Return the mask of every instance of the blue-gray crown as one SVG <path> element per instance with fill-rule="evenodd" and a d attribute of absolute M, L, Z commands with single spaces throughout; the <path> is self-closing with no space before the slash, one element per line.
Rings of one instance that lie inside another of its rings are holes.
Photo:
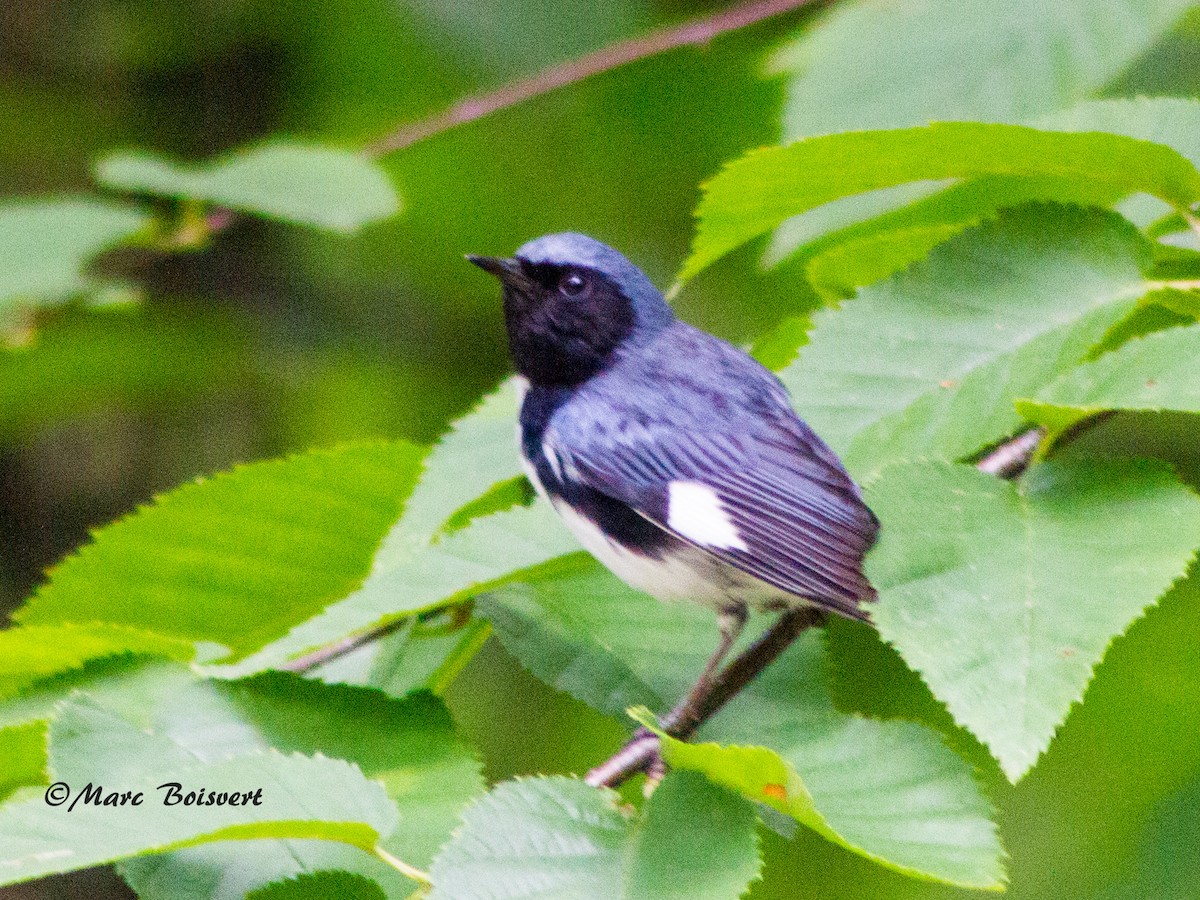
<path fill-rule="evenodd" d="M 532 264 L 585 267 L 598 271 L 619 288 L 624 295 L 632 302 L 639 326 L 652 327 L 665 325 L 675 317 L 661 293 L 641 270 L 618 251 L 584 234 L 572 232 L 563 232 L 543 236 L 526 243 L 515 252 L 516 257 Z"/>

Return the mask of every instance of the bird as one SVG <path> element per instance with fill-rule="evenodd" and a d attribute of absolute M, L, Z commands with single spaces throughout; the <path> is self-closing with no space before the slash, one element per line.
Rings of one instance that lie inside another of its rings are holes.
<path fill-rule="evenodd" d="M 876 541 L 880 524 L 837 456 L 796 413 L 781 381 L 744 351 L 681 320 L 646 274 L 618 251 L 585 234 L 564 231 L 525 242 L 512 257 L 468 255 L 467 260 L 499 279 L 510 357 L 524 389 L 518 419 L 518 447 L 527 476 L 587 551 L 625 583 L 660 600 L 697 602 L 716 611 L 719 640 L 699 679 L 672 713 L 676 722 L 695 718 L 717 672 L 745 626 L 750 611 L 785 611 L 804 606 L 867 622 L 876 593 L 863 571 L 863 557 Z"/>

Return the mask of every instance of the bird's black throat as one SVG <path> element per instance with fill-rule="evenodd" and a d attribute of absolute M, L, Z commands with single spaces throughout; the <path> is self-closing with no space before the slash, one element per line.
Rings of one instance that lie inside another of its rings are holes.
<path fill-rule="evenodd" d="M 525 283 L 505 283 L 503 293 L 505 318 L 511 357 L 517 371 L 538 386 L 576 386 L 602 370 L 614 352 L 635 329 L 635 313 L 631 301 L 602 276 L 592 273 L 593 282 L 587 302 L 579 302 L 563 296 L 554 288 L 562 274 L 556 266 L 528 266 L 529 281 Z"/>

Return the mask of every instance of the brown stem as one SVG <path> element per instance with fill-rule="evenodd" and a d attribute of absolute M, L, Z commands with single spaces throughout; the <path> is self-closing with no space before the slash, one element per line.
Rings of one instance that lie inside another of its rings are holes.
<path fill-rule="evenodd" d="M 786 612 L 750 647 L 740 655 L 718 675 L 700 707 L 698 716 L 683 722 L 675 721 L 672 714 L 661 721 L 663 732 L 686 741 L 705 722 L 712 718 L 725 704 L 739 693 L 790 646 L 801 633 L 825 620 L 825 614 L 816 608 L 805 606 Z M 628 743 L 615 754 L 588 773 L 584 781 L 594 787 L 614 787 L 651 765 L 659 755 L 659 738 L 647 729 L 639 728 Z"/>
<path fill-rule="evenodd" d="M 321 647 L 309 653 L 291 660 L 279 666 L 279 670 L 302 674 L 333 661 L 361 647 L 378 640 L 396 631 L 409 621 L 406 617 L 342 639 Z"/>
<path fill-rule="evenodd" d="M 647 768 L 659 755 L 659 738 L 647 729 L 639 728 L 624 746 L 602 763 L 590 770 L 584 778 L 585 783 L 593 787 L 615 787 Z"/>
<path fill-rule="evenodd" d="M 729 665 L 714 682 L 712 690 L 701 707 L 699 719 L 691 728 L 674 736 L 686 739 L 701 725 L 717 713 L 725 704 L 739 693 L 767 667 L 772 663 L 806 630 L 824 623 L 827 614 L 817 608 L 805 606 L 788 611 L 749 648 Z"/>
<path fill-rule="evenodd" d="M 722 12 L 706 17 L 694 19 L 677 26 L 661 28 L 646 35 L 613 44 L 593 51 L 580 58 L 549 67 L 536 74 L 510 83 L 490 92 L 461 99 L 445 110 L 399 127 L 366 145 L 361 152 L 369 158 L 376 158 L 410 146 L 448 130 L 604 72 L 678 48 L 704 44 L 719 36 L 806 6 L 821 4 L 825 0 L 750 0 Z M 239 214 L 229 208 L 216 206 L 209 209 L 204 219 L 205 231 L 200 239 L 207 240 L 239 220 Z M 163 249 L 177 249 L 169 240 Z"/>
<path fill-rule="evenodd" d="M 397 129 L 367 145 L 364 153 L 374 158 L 405 148 L 435 135 L 601 73 L 678 48 L 704 44 L 721 35 L 820 1 L 818 0 L 751 0 L 714 15 L 659 29 L 643 36 L 619 42 L 593 51 L 580 58 L 549 67 L 531 76 L 510 83 L 491 92 L 461 99 L 445 110 Z"/>

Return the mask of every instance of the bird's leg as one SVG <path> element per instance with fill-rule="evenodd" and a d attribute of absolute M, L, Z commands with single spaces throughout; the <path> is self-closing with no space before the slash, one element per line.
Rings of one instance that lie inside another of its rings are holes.
<path fill-rule="evenodd" d="M 743 604 L 722 608 L 718 617 L 720 639 L 716 649 L 709 659 L 700 677 L 689 692 L 659 723 L 665 732 L 673 734 L 680 731 L 689 731 L 698 723 L 700 710 L 712 689 L 715 676 L 724 660 L 744 629 L 748 616 L 747 607 Z"/>
<path fill-rule="evenodd" d="M 717 648 L 708 660 L 700 677 L 685 697 L 668 713 L 660 719 L 660 725 L 664 732 L 673 736 L 688 735 L 700 722 L 701 712 L 713 690 L 716 673 L 743 630 L 748 617 L 747 607 L 743 604 L 723 608 L 718 615 L 720 638 Z M 645 757 L 638 765 L 646 771 L 648 793 L 665 775 L 665 767 L 657 749 L 658 737 L 646 727 L 638 727 L 621 752 L 605 765 L 592 770 L 585 780 L 594 786 L 603 784 L 610 768 L 622 766 L 626 755 L 631 759 Z"/>
<path fill-rule="evenodd" d="M 712 681 L 708 695 L 699 707 L 697 724 L 706 720 L 717 712 L 785 651 L 803 631 L 825 622 L 826 614 L 815 606 L 799 606 L 784 613 L 754 644 L 744 651 Z M 585 782 L 594 787 L 618 785 L 635 773 L 648 770 L 654 775 L 662 772 L 658 737 L 647 729 L 639 728 L 625 745 L 608 759 L 587 773 Z M 669 733 L 685 741 L 691 737 L 691 731 L 677 726 Z"/>

